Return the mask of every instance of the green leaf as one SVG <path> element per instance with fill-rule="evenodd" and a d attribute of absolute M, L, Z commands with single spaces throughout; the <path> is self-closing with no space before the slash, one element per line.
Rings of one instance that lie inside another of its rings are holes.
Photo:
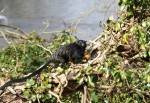
<path fill-rule="evenodd" d="M 32 94 L 31 97 L 31 99 L 34 103 L 36 101 L 37 97 L 37 96 Z"/>
<path fill-rule="evenodd" d="M 144 27 L 148 26 L 147 25 L 145 21 L 143 22 L 142 23 L 143 28 Z"/>
<path fill-rule="evenodd" d="M 150 75 L 148 75 L 147 78 L 147 82 L 150 83 Z"/>
<path fill-rule="evenodd" d="M 90 86 L 94 87 L 95 85 L 92 80 L 93 80 L 93 78 L 89 76 L 88 77 L 88 82 Z"/>
<path fill-rule="evenodd" d="M 121 28 L 120 23 L 117 22 L 115 25 L 115 30 L 116 32 L 120 30 Z"/>
<path fill-rule="evenodd" d="M 92 103 L 100 103 L 98 102 L 99 100 L 99 99 L 98 95 L 94 92 L 91 93 Z"/>
<path fill-rule="evenodd" d="M 23 94 L 25 98 L 29 98 L 31 94 L 30 94 L 29 90 L 27 90 L 23 92 Z"/>
<path fill-rule="evenodd" d="M 28 81 L 27 79 L 26 86 L 28 88 L 32 86 L 35 84 L 35 80 L 31 79 L 29 79 Z"/>

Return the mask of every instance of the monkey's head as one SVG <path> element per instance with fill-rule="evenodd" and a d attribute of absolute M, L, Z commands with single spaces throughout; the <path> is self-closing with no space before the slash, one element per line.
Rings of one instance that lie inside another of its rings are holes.
<path fill-rule="evenodd" d="M 78 40 L 77 39 L 76 44 L 85 49 L 87 45 L 86 41 L 84 40 Z"/>

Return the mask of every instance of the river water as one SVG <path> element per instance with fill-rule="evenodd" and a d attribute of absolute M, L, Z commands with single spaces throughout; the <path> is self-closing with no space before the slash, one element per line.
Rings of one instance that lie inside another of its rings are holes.
<path fill-rule="evenodd" d="M 109 16 L 112 16 L 117 17 L 117 8 L 118 10 L 117 4 L 117 0 L 0 0 L 0 15 L 3 15 L 7 17 L 9 25 L 17 26 L 18 27 L 22 29 L 26 32 L 36 31 L 37 32 L 44 37 L 48 38 L 49 39 L 53 37 L 53 35 L 48 33 L 49 34 L 43 34 L 43 29 L 45 32 L 49 32 L 60 31 L 69 27 L 75 27 L 76 24 L 78 24 L 76 30 L 73 34 L 77 36 L 78 38 L 88 40 L 94 39 L 102 30 L 102 28 L 100 24 L 105 22 Z M 1 39 L 0 40 L 0 47 L 2 47 L 5 45 L 5 41 Z M 45 30 L 46 25 L 49 25 L 47 29 Z"/>

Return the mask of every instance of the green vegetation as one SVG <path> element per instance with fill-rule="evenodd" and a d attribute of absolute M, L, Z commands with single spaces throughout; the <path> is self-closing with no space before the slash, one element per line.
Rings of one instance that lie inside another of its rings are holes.
<path fill-rule="evenodd" d="M 94 57 L 87 63 L 75 65 L 69 65 L 64 67 L 50 68 L 42 73 L 38 78 L 33 78 L 27 81 L 22 91 L 21 95 L 27 100 L 35 102 L 54 103 L 57 101 L 67 103 L 89 103 L 87 102 L 96 103 L 150 103 L 150 37 L 150 0 L 120 0 L 119 4 L 122 10 L 120 16 L 117 21 L 110 17 L 107 22 L 104 26 L 104 30 L 102 34 L 94 40 L 92 42 L 89 46 L 89 51 L 91 51 L 93 56 L 93 50 L 98 52 L 94 52 L 95 58 Z M 37 36 L 33 33 L 24 39 L 20 40 L 20 43 L 13 43 L 7 48 L 2 49 L 0 52 L 0 78 L 15 78 L 29 73 L 37 69 L 41 64 L 45 62 L 52 52 L 53 52 L 61 45 L 72 42 L 77 39 L 71 35 L 67 31 L 63 31 L 55 38 L 53 42 L 46 46 L 41 46 L 45 41 Z"/>

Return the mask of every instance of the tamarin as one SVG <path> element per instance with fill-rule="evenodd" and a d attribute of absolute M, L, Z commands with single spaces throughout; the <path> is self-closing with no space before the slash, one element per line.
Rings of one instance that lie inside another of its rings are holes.
<path fill-rule="evenodd" d="M 7 87 L 13 84 L 26 81 L 26 80 L 31 78 L 32 77 L 37 75 L 41 73 L 43 69 L 47 69 L 49 64 L 52 63 L 54 63 L 57 67 L 60 63 L 60 65 L 64 65 L 70 61 L 74 62 L 72 63 L 77 63 L 81 62 L 84 56 L 84 53 L 87 45 L 86 41 L 82 40 L 78 40 L 74 42 L 69 44 L 64 45 L 57 49 L 55 53 L 51 55 L 50 59 L 44 64 L 37 69 L 37 70 L 33 72 L 29 75 L 18 79 L 12 79 L 10 80 L 0 87 L 0 90 L 4 90 Z"/>

